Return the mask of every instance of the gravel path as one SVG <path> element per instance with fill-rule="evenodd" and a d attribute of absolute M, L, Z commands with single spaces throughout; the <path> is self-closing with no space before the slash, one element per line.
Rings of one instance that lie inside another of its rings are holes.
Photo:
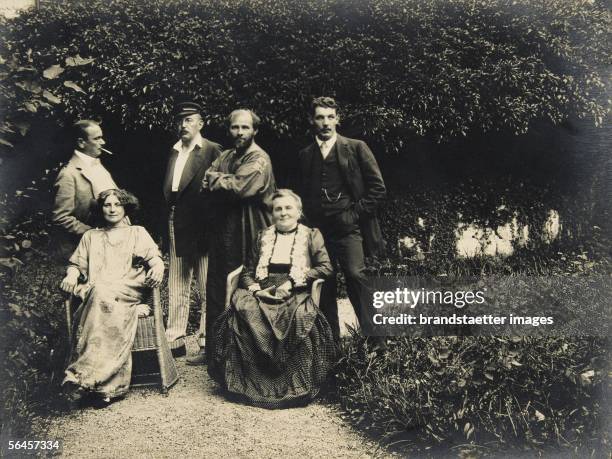
<path fill-rule="evenodd" d="M 141 457 L 145 458 L 222 457 L 258 458 L 285 457 L 355 458 L 364 457 L 389 457 L 388 453 L 378 448 L 376 444 L 365 439 L 342 420 L 338 409 L 318 402 L 305 407 L 281 410 L 269 410 L 228 402 L 207 375 L 205 367 L 192 367 L 185 365 L 185 358 L 177 360 L 181 379 L 165 396 L 152 389 L 133 389 L 126 398 L 103 409 L 86 408 L 76 410 L 67 415 L 48 420 L 48 429 L 44 437 L 50 439 L 62 439 L 64 443 L 63 457 L 86 458 L 110 458 Z M 350 304 L 345 300 L 340 305 L 342 320 L 355 323 Z M 195 339 L 190 338 L 187 350 L 196 351 Z"/>

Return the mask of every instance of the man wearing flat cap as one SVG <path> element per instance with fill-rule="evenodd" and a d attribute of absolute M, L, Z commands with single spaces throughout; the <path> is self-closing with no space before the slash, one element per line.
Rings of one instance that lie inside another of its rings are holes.
<path fill-rule="evenodd" d="M 177 105 L 175 112 L 176 125 L 180 138 L 171 151 L 166 172 L 163 188 L 167 210 L 168 222 L 169 256 L 169 307 L 166 334 L 172 353 L 177 358 L 185 355 L 185 337 L 189 314 L 191 280 L 195 274 L 201 301 L 201 315 L 198 337 L 200 353 L 189 359 L 186 363 L 197 364 L 204 363 L 204 344 L 206 309 L 206 296 L 208 240 L 207 230 L 210 217 L 207 196 L 199 192 L 206 171 L 220 154 L 222 149 L 220 145 L 203 138 L 200 132 L 204 125 L 201 106 L 193 102 L 185 102 Z"/>

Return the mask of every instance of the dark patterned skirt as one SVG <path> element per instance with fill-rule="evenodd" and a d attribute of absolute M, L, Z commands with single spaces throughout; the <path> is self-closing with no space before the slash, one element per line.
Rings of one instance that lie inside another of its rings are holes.
<path fill-rule="evenodd" d="M 314 304 L 308 291 L 298 291 L 286 300 L 274 304 L 262 301 L 245 289 L 237 289 L 233 294 L 230 308 L 223 312 L 215 324 L 216 349 L 209 363 L 208 372 L 228 393 L 244 402 L 268 408 L 279 408 L 307 403 L 316 396 L 334 361 L 336 351 L 330 326 L 321 312 Z M 271 274 L 268 282 L 263 287 L 282 284 L 287 278 L 287 274 Z"/>

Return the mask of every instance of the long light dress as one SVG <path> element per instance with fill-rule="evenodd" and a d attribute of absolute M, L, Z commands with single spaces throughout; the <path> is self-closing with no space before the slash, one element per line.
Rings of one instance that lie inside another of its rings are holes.
<path fill-rule="evenodd" d="M 131 349 L 135 338 L 138 316 L 137 305 L 141 303 L 146 292 L 145 280 L 147 263 L 160 255 L 158 247 L 145 229 L 139 226 L 124 226 L 111 229 L 93 229 L 86 232 L 70 259 L 70 265 L 78 268 L 82 275 L 86 276 L 87 282 L 76 287 L 74 293 L 83 300 L 75 315 L 73 344 L 64 382 L 72 382 L 86 390 L 111 398 L 124 395 L 129 389 L 132 368 Z"/>

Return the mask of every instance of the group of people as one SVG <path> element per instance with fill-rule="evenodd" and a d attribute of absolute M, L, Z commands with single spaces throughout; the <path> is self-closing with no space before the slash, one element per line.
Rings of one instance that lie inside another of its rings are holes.
<path fill-rule="evenodd" d="M 323 96 L 312 100 L 310 120 L 316 134 L 313 143 L 298 153 L 290 182 L 292 189 L 278 189 L 269 156 L 255 141 L 261 119 L 251 110 L 237 109 L 228 116 L 229 132 L 234 145 L 228 150 L 202 136 L 203 110 L 196 102 L 178 104 L 175 114 L 179 139 L 170 152 L 163 187 L 168 228 L 169 268 L 166 336 L 174 358 L 186 356 L 185 340 L 189 314 L 191 282 L 195 275 L 201 301 L 201 313 L 198 334 L 199 352 L 185 360 L 190 366 L 207 364 L 210 376 L 235 398 L 260 406 L 280 407 L 307 402 L 316 395 L 334 361 L 340 331 L 337 306 L 335 269 L 345 274 L 348 295 L 360 323 L 367 320 L 372 298 L 365 272 L 365 255 L 380 255 L 385 248 L 375 211 L 387 193 L 377 162 L 365 142 L 340 136 L 336 131 L 340 119 L 335 99 Z M 57 178 L 53 219 L 64 235 L 59 245 L 73 251 L 61 288 L 83 300 L 76 313 L 75 338 L 64 382 L 71 395 L 92 391 L 108 402 L 128 391 L 131 372 L 131 348 L 139 315 L 146 314 L 147 307 L 141 304 L 147 288 L 161 285 L 164 267 L 158 247 L 144 228 L 131 225 L 130 215 L 137 205 L 136 197 L 118 187 L 99 160 L 105 142 L 100 125 L 86 120 L 74 124 L 75 152 Z M 226 308 L 226 277 L 241 266 L 239 285 Z M 316 279 L 324 279 L 318 306 L 310 295 L 310 287 Z M 374 350 L 384 349 L 384 339 L 374 339 Z"/>

